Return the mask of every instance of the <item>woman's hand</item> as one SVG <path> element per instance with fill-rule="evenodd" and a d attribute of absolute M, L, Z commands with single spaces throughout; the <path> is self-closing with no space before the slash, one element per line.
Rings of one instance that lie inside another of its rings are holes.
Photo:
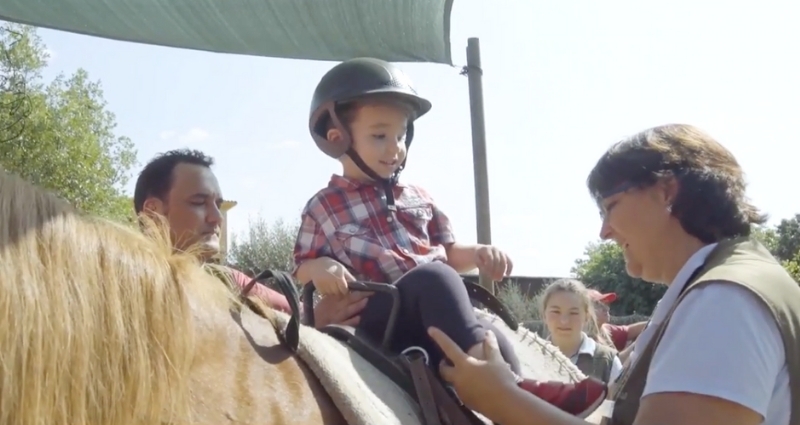
<path fill-rule="evenodd" d="M 450 338 L 437 328 L 431 327 L 428 332 L 430 336 L 442 350 L 445 355 L 451 362 L 453 366 L 447 365 L 444 361 L 440 366 L 440 373 L 442 378 L 453 385 L 460 399 L 469 407 L 490 417 L 496 417 L 496 413 L 491 411 L 498 405 L 496 401 L 517 390 L 516 378 L 503 358 L 500 352 L 495 335 L 488 330 L 483 344 L 485 361 L 470 356 L 458 347 Z"/>

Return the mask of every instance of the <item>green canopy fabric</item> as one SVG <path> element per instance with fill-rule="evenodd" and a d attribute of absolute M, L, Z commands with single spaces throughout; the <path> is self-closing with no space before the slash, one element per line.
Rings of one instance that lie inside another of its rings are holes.
<path fill-rule="evenodd" d="M 368 56 L 395 62 L 428 62 L 452 65 L 450 46 L 450 16 L 453 0 L 0 0 L 0 19 L 13 22 L 119 40 L 207 51 L 283 58 L 340 61 L 355 57 Z"/>

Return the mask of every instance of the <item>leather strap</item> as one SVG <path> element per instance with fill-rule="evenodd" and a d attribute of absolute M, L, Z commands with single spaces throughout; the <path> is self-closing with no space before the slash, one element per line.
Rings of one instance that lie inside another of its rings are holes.
<path fill-rule="evenodd" d="M 471 299 L 479 302 L 492 312 L 501 318 L 510 329 L 514 331 L 518 329 L 519 325 L 518 321 L 511 312 L 501 301 L 485 288 L 470 281 L 464 280 L 464 284 Z"/>
<path fill-rule="evenodd" d="M 444 386 L 434 375 L 430 368 L 425 367 L 425 372 L 428 378 L 432 392 L 434 401 L 439 410 L 446 420 L 447 425 L 483 425 L 483 422 L 469 410 L 456 402 L 455 398 L 446 390 Z"/>
<path fill-rule="evenodd" d="M 282 338 L 290 349 L 296 353 L 299 346 L 300 308 L 299 293 L 298 289 L 290 275 L 284 272 L 273 271 L 266 269 L 255 276 L 242 290 L 242 297 L 246 300 L 249 293 L 259 280 L 273 278 L 277 284 L 279 290 L 285 296 L 292 311 L 291 317 L 285 329 L 280 332 Z"/>
<path fill-rule="evenodd" d="M 438 409 L 436 405 L 430 380 L 427 372 L 427 366 L 424 362 L 424 357 L 418 357 L 409 361 L 409 367 L 416 392 L 416 397 L 423 415 L 425 425 L 442 425 L 439 415 Z"/>

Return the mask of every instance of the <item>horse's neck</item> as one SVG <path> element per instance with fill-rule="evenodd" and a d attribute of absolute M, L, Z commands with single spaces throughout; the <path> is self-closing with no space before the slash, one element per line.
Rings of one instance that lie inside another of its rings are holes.
<path fill-rule="evenodd" d="M 316 379 L 280 342 L 271 323 L 247 309 L 240 312 L 206 311 L 196 314 L 198 334 L 196 359 L 191 378 L 195 418 L 193 423 L 213 425 L 228 423 L 247 424 L 297 424 L 301 425 L 344 424 L 344 420 Z"/>

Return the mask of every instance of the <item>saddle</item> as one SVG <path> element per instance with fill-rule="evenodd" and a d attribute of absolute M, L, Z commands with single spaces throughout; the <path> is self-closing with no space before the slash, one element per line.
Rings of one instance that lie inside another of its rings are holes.
<path fill-rule="evenodd" d="M 394 285 L 370 282 L 350 282 L 350 290 L 389 293 L 393 300 L 386 330 L 381 341 L 373 341 L 353 327 L 338 325 L 328 325 L 318 330 L 349 346 L 365 360 L 382 372 L 413 399 L 418 403 L 424 425 L 485 425 L 484 421 L 462 403 L 452 389 L 439 379 L 428 364 L 427 354 L 419 347 L 410 347 L 400 352 L 392 351 L 390 347 L 400 308 L 400 299 L 398 290 Z M 277 288 L 286 296 L 292 311 L 291 317 L 286 327 L 279 335 L 288 348 L 296 352 L 299 344 L 299 332 L 301 321 L 300 304 L 302 299 L 304 324 L 314 327 L 313 297 L 315 290 L 313 283 L 306 284 L 301 294 L 290 275 L 270 270 L 264 270 L 253 278 L 241 292 L 246 295 L 258 281 L 273 278 Z M 463 281 L 471 299 L 480 303 L 498 316 L 514 331 L 519 325 L 509 310 L 485 288 L 471 282 Z"/>

